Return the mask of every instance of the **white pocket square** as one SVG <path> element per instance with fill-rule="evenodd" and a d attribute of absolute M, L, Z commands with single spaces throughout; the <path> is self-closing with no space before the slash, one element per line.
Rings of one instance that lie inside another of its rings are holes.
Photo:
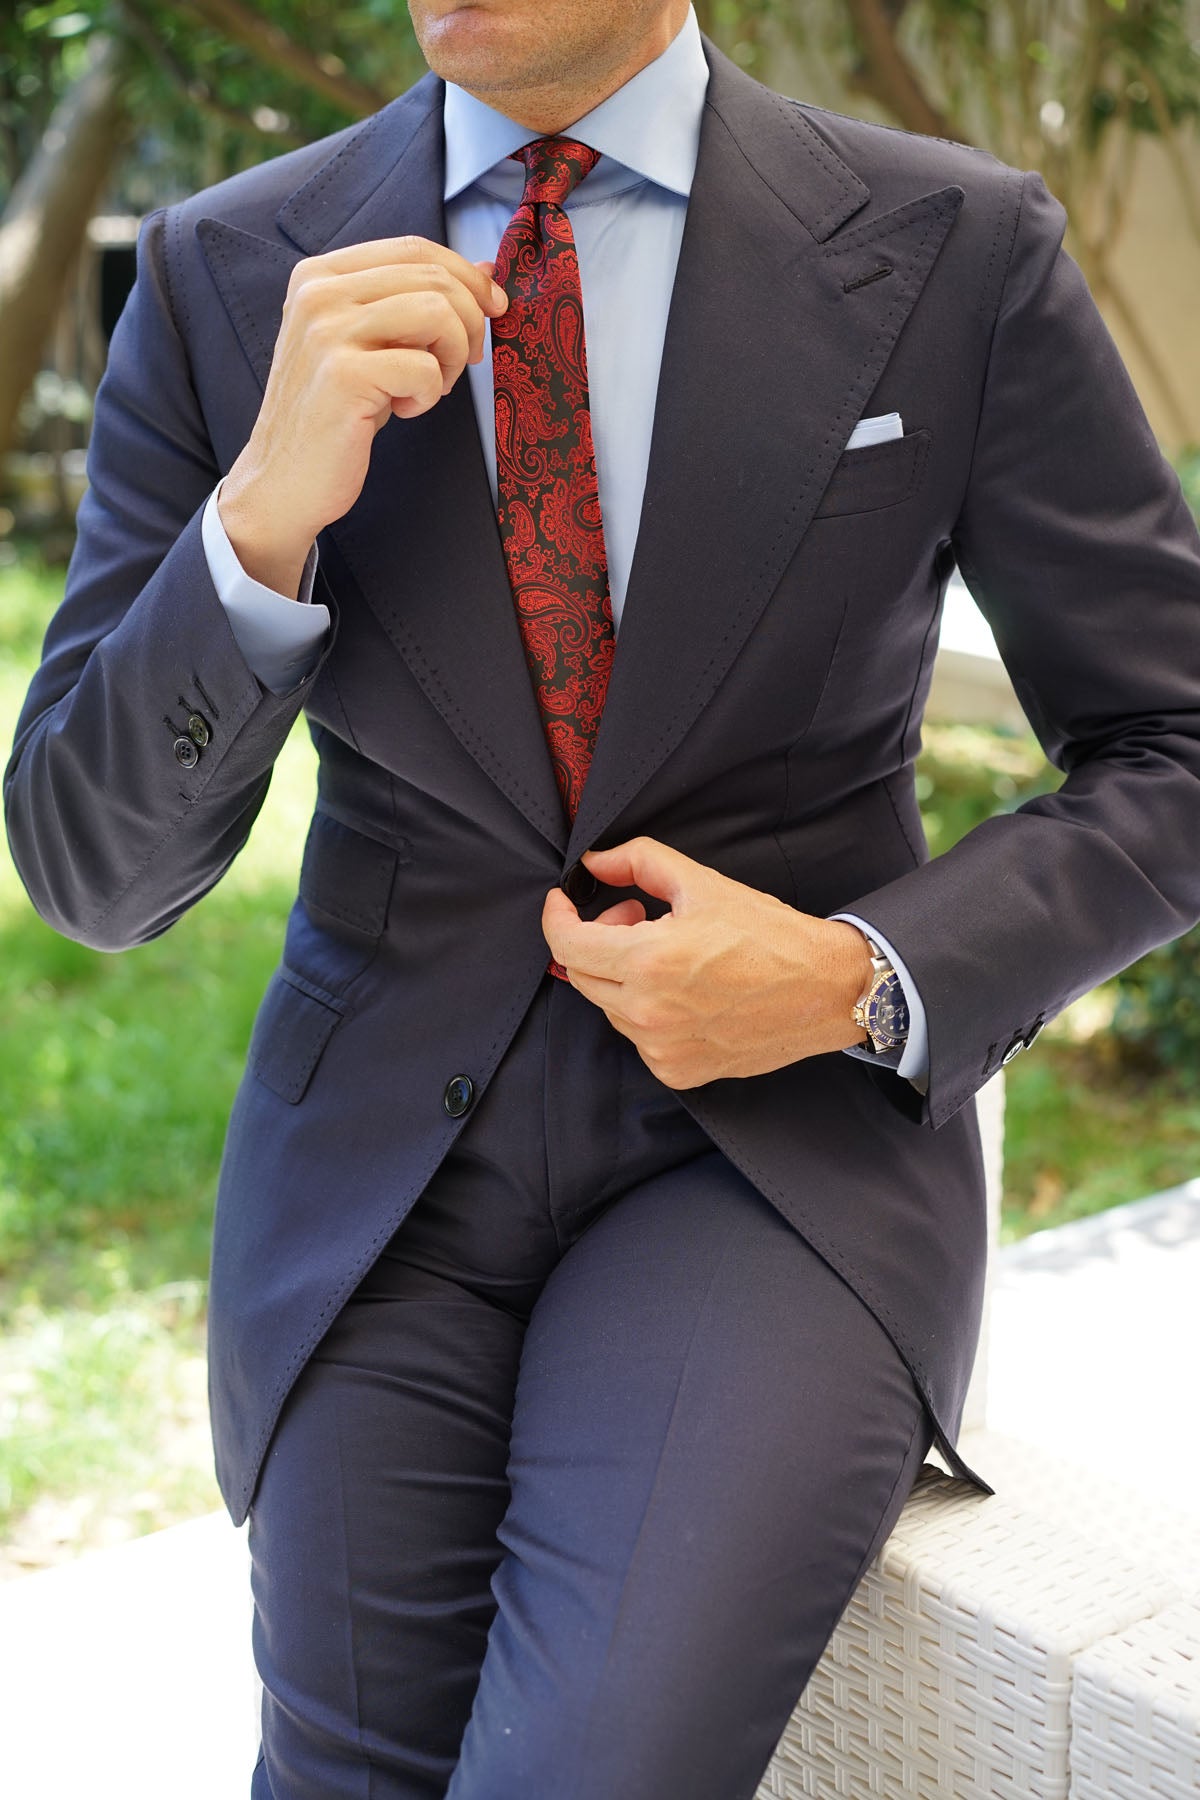
<path fill-rule="evenodd" d="M 846 450 L 851 450 L 904 436 L 902 417 L 897 411 L 888 414 L 862 419 L 854 429 L 846 446 Z"/>

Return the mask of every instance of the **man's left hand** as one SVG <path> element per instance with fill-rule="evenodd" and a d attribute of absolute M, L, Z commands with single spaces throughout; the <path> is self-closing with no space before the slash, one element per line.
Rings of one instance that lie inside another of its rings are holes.
<path fill-rule="evenodd" d="M 868 985 L 872 966 L 863 936 L 852 924 L 809 916 L 760 891 L 730 879 L 651 838 L 640 837 L 610 849 L 585 853 L 583 861 L 595 878 L 613 887 L 634 886 L 670 904 L 670 913 L 650 921 L 640 900 L 623 900 L 592 921 L 583 921 L 561 887 L 549 891 L 541 920 L 553 957 L 566 969 L 572 986 L 602 1009 L 615 1028 L 632 1041 L 652 1073 L 671 1089 L 692 1088 L 716 1079 L 760 1074 L 815 1054 L 842 1050 L 866 1038 L 852 1020 L 852 1008 Z"/>

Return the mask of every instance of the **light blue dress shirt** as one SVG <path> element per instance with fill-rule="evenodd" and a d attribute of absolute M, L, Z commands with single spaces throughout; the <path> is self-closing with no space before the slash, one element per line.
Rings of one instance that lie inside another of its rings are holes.
<path fill-rule="evenodd" d="M 709 73 L 694 8 L 668 49 L 567 131 L 600 153 L 601 160 L 565 201 L 575 238 L 584 308 L 591 413 L 614 625 L 618 632 L 639 525 L 667 319 L 699 143 Z M 511 154 L 539 135 L 448 82 L 444 110 L 446 154 L 445 210 L 448 245 L 471 262 L 494 260 L 501 237 L 522 197 L 525 168 Z M 310 601 L 317 551 L 310 550 L 297 601 L 276 593 L 245 575 L 224 531 L 217 506 L 220 485 L 206 504 L 201 535 L 215 586 L 247 663 L 265 687 L 279 694 L 297 686 L 315 662 L 330 621 L 327 607 Z M 913 1019 L 903 1055 L 879 1058 L 921 1087 L 927 1070 L 927 1022 L 912 979 L 885 938 L 851 914 L 838 914 L 866 930 L 898 970 Z M 494 502 L 497 498 L 494 403 L 489 323 L 482 362 L 466 367 Z"/>

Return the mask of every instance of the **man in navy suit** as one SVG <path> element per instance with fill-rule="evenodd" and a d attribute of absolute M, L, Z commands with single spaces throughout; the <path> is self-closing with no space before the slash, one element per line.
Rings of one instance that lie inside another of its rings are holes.
<path fill-rule="evenodd" d="M 973 1093 L 1072 998 L 1200 917 L 1200 537 L 1076 266 L 1060 247 L 1066 217 L 1041 180 L 984 155 L 781 99 L 703 40 L 685 0 L 412 0 L 431 74 L 370 120 L 151 215 L 97 405 L 77 551 L 20 724 L 4 790 L 12 849 L 38 910 L 64 933 L 111 951 L 157 936 L 222 876 L 248 835 L 280 747 L 303 709 L 320 753 L 320 789 L 283 956 L 260 1009 L 224 1157 L 214 1237 L 209 1356 L 218 1472 L 233 1518 L 250 1517 L 264 1717 L 256 1799 L 749 1800 L 804 1683 L 935 1438 L 957 1472 L 989 1491 L 953 1448 L 978 1331 L 986 1237 Z M 942 598 L 958 562 L 1065 785 L 928 862 L 912 780 Z M 556 598 L 527 574 L 591 571 Z M 552 271 L 553 308 L 529 302 L 533 266 Z"/>

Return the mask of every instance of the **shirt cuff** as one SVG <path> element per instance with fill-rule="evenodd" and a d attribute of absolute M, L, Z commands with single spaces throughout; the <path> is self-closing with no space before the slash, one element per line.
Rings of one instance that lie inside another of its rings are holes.
<path fill-rule="evenodd" d="M 927 1091 L 929 1068 L 927 1015 L 916 984 L 902 959 L 889 942 L 875 927 L 854 914 L 840 913 L 831 917 L 853 924 L 874 942 L 896 971 L 902 986 L 910 1017 L 909 1033 L 902 1050 L 880 1053 L 865 1050 L 860 1046 L 852 1046 L 847 1053 L 876 1064 L 892 1068 L 923 1094 Z"/>
<path fill-rule="evenodd" d="M 316 665 L 332 619 L 325 603 L 310 601 L 317 564 L 317 548 L 314 543 L 304 565 L 298 599 L 291 599 L 253 579 L 243 569 L 224 528 L 217 505 L 222 483 L 218 483 L 206 504 L 202 520 L 202 543 L 214 585 L 242 655 L 261 685 L 276 695 L 285 694 L 300 684 Z"/>

